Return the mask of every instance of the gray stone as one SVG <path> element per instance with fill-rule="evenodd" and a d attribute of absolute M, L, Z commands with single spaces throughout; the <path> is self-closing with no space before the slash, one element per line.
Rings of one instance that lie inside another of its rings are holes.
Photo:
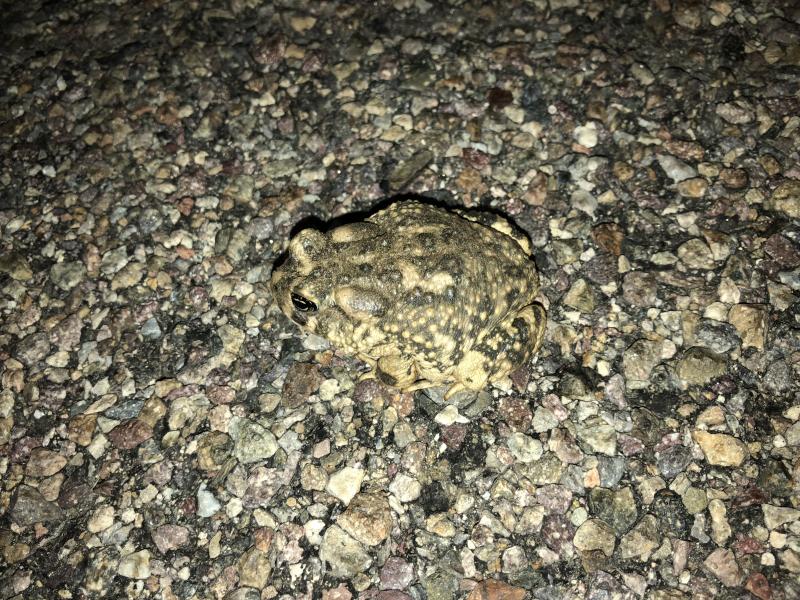
<path fill-rule="evenodd" d="M 593 416 L 588 418 L 579 424 L 576 429 L 577 436 L 579 440 L 589 446 L 593 452 L 599 452 L 611 456 L 615 455 L 617 434 L 612 425 L 608 424 L 601 416 Z"/>
<path fill-rule="evenodd" d="M 703 385 L 724 374 L 727 369 L 726 361 L 723 355 L 716 354 L 705 348 L 694 346 L 685 351 L 676 368 L 676 374 L 684 385 Z"/>
<path fill-rule="evenodd" d="M 57 263 L 52 266 L 50 272 L 50 277 L 54 284 L 63 290 L 68 291 L 77 286 L 86 276 L 86 268 L 80 261 L 69 262 Z"/>
<path fill-rule="evenodd" d="M 615 538 L 614 531 L 605 522 L 598 519 L 589 519 L 580 525 L 575 534 L 573 540 L 574 547 L 582 552 L 588 552 L 596 550 L 600 550 L 607 556 L 612 556 L 615 545 Z"/>
<path fill-rule="evenodd" d="M 619 549 L 620 558 L 624 560 L 634 559 L 643 562 L 647 561 L 654 550 L 659 547 L 661 538 L 655 517 L 650 514 L 646 514 L 635 527 L 622 538 Z"/>
<path fill-rule="evenodd" d="M 63 516 L 63 512 L 59 506 L 53 502 L 46 500 L 39 490 L 33 487 L 22 484 L 18 489 L 10 511 L 11 519 L 20 526 L 26 527 L 38 522 L 48 522 L 60 520 Z"/>
<path fill-rule="evenodd" d="M 631 488 L 627 487 L 616 490 L 601 488 L 593 488 L 590 493 L 589 500 L 591 512 L 600 519 L 609 524 L 618 535 L 622 535 L 636 522 L 638 515 L 635 499 Z"/>
<path fill-rule="evenodd" d="M 324 534 L 319 553 L 321 559 L 328 564 L 334 577 L 352 577 L 366 571 L 372 565 L 372 559 L 359 542 L 349 535 L 336 524 L 329 527 Z"/>
<path fill-rule="evenodd" d="M 261 425 L 249 419 L 234 417 L 229 426 L 229 433 L 234 442 L 234 455 L 241 463 L 246 464 L 262 461 L 267 459 L 274 455 L 278 448 L 278 443 L 274 434 Z"/>

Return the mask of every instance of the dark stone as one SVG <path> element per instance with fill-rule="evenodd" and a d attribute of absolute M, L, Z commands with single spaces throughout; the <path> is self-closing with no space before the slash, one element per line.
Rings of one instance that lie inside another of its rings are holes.
<path fill-rule="evenodd" d="M 426 485 L 422 488 L 419 501 L 422 508 L 426 515 L 429 515 L 446 511 L 450 505 L 450 500 L 441 484 L 437 481 Z"/>
<path fill-rule="evenodd" d="M 671 537 L 679 539 L 687 539 L 691 532 L 692 520 L 687 513 L 680 497 L 672 492 L 667 490 L 662 490 L 657 493 L 652 505 L 651 512 L 655 515 L 659 528 L 660 532 L 664 533 L 668 532 Z"/>

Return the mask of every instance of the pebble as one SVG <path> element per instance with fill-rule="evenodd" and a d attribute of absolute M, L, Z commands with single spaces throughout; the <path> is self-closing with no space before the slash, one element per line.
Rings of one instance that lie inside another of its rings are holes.
<path fill-rule="evenodd" d="M 241 463 L 246 464 L 263 461 L 273 456 L 278 448 L 278 443 L 274 434 L 256 422 L 246 419 L 236 417 L 231 420 L 228 429 L 229 434 L 234 442 L 234 455 Z"/>
<path fill-rule="evenodd" d="M 335 523 L 327 529 L 323 537 L 319 553 L 320 559 L 329 565 L 331 574 L 335 577 L 345 578 L 352 577 L 367 570 L 372 565 L 372 559 L 359 542 L 350 536 Z"/>
<path fill-rule="evenodd" d="M 620 541 L 619 548 L 620 557 L 624 560 L 637 560 L 641 562 L 646 562 L 652 553 L 660 544 L 660 535 L 655 517 L 647 513 L 631 531 L 624 535 Z"/>
<path fill-rule="evenodd" d="M 680 245 L 677 250 L 677 255 L 680 260 L 687 268 L 694 269 L 709 270 L 715 267 L 714 257 L 708 245 L 702 240 L 698 238 L 693 238 Z"/>
<path fill-rule="evenodd" d="M 597 487 L 591 490 L 589 496 L 589 504 L 592 514 L 611 526 L 617 535 L 622 535 L 632 527 L 639 517 L 632 489 L 627 487 L 616 490 Z"/>
<path fill-rule="evenodd" d="M 612 456 L 616 453 L 616 446 L 617 436 L 616 432 L 612 426 L 599 416 L 595 416 L 587 419 L 578 425 L 576 429 L 578 439 L 588 445 L 592 451 Z"/>
<path fill-rule="evenodd" d="M 795 523 L 800 522 L 800 509 L 793 508 L 768 504 L 762 504 L 762 510 L 764 518 L 764 525 L 770 530 L 776 529 L 787 523 Z"/>
<path fill-rule="evenodd" d="M 767 209 L 783 213 L 789 217 L 795 219 L 800 218 L 800 181 L 789 180 L 782 183 L 772 192 L 766 205 Z"/>
<path fill-rule="evenodd" d="M 42 448 L 37 448 L 31 451 L 28 462 L 26 466 L 26 475 L 30 477 L 39 477 L 39 478 L 52 476 L 62 470 L 67 463 L 67 459 L 55 452 Z"/>
<path fill-rule="evenodd" d="M 202 488 L 197 491 L 197 515 L 203 518 L 207 518 L 211 517 L 219 511 L 221 507 L 221 505 L 214 495 L 210 492 Z"/>
<path fill-rule="evenodd" d="M 726 372 L 726 362 L 723 356 L 714 353 L 704 348 L 698 347 L 692 347 L 685 351 L 676 368 L 676 374 L 683 384 L 701 386 L 722 375 Z"/>
<path fill-rule="evenodd" d="M 407 503 L 412 502 L 418 499 L 421 493 L 421 485 L 418 480 L 400 472 L 389 485 L 389 491 L 401 502 Z"/>
<path fill-rule="evenodd" d="M 365 473 L 363 469 L 352 467 L 345 467 L 330 476 L 325 490 L 344 504 L 348 505 L 360 489 Z"/>
<path fill-rule="evenodd" d="M 256 546 L 253 546 L 241 554 L 237 563 L 239 579 L 240 585 L 256 589 L 260 589 L 264 588 L 269 580 L 272 570 L 272 566 L 269 555 Z"/>
<path fill-rule="evenodd" d="M 37 522 L 45 522 L 58 521 L 63 517 L 63 513 L 60 507 L 56 503 L 46 500 L 39 490 L 27 485 L 20 485 L 17 491 L 15 499 L 10 512 L 11 517 L 14 522 L 23 527 L 29 526 Z"/>
<path fill-rule="evenodd" d="M 525 588 L 516 587 L 495 579 L 487 579 L 476 586 L 467 597 L 467 600 L 523 600 L 528 596 Z"/>
<path fill-rule="evenodd" d="M 661 167 L 664 171 L 666 175 L 676 183 L 693 178 L 697 176 L 697 170 L 687 164 L 674 156 L 667 154 L 659 154 L 656 157 Z"/>
<path fill-rule="evenodd" d="M 106 530 L 114 523 L 115 511 L 113 507 L 109 505 L 105 505 L 98 507 L 90 517 L 87 523 L 87 530 L 93 533 L 98 533 Z"/>
<path fill-rule="evenodd" d="M 729 550 L 718 548 L 708 555 L 704 562 L 704 566 L 726 587 L 736 587 L 742 584 L 742 574 L 733 553 Z"/>
<path fill-rule="evenodd" d="M 153 540 L 159 551 L 163 554 L 171 550 L 174 550 L 188 544 L 189 540 L 189 531 L 185 526 L 167 524 L 158 527 L 152 534 Z"/>
<path fill-rule="evenodd" d="M 575 140 L 582 146 L 586 148 L 592 148 L 596 146 L 598 142 L 598 133 L 597 124 L 593 122 L 589 122 L 574 129 L 573 135 Z"/>
<path fill-rule="evenodd" d="M 727 434 L 714 434 L 700 430 L 694 430 L 692 434 L 693 439 L 697 442 L 703 452 L 708 463 L 717 466 L 740 466 L 748 456 L 747 448 L 741 441 Z"/>
<path fill-rule="evenodd" d="M 516 432 L 510 435 L 507 442 L 510 450 L 515 459 L 523 463 L 529 463 L 538 460 L 543 454 L 542 443 L 520 432 Z"/>
<path fill-rule="evenodd" d="M 412 565 L 403 558 L 395 556 L 388 557 L 380 571 L 380 581 L 382 589 L 397 590 L 404 590 L 411 584 L 414 579 L 414 573 Z"/>
<path fill-rule="evenodd" d="M 761 305 L 735 304 L 730 310 L 728 314 L 728 321 L 736 330 L 741 338 L 743 347 L 752 347 L 762 351 L 765 345 L 767 330 L 768 307 Z"/>
<path fill-rule="evenodd" d="M 359 493 L 352 498 L 344 512 L 339 516 L 337 523 L 345 532 L 361 543 L 370 546 L 376 546 L 386 540 L 392 528 L 392 515 L 388 500 L 383 495 Z"/>
<path fill-rule="evenodd" d="M 151 556 L 149 550 L 141 550 L 139 551 L 130 553 L 122 558 L 117 569 L 117 573 L 121 576 L 130 579 L 146 579 L 150 576 L 151 570 L 150 562 Z"/>
<path fill-rule="evenodd" d="M 604 522 L 598 519 L 589 519 L 582 524 L 577 530 L 573 539 L 573 543 L 578 550 L 582 552 L 587 552 L 595 550 L 599 550 L 609 557 L 612 555 L 615 547 L 615 536 L 613 530 Z"/>

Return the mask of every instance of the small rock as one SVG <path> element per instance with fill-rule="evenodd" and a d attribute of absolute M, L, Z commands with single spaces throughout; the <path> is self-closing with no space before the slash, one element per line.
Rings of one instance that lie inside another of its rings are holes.
<path fill-rule="evenodd" d="M 534 413 L 531 425 L 536 433 L 540 433 L 551 430 L 558 426 L 559 420 L 551 410 L 540 406 Z"/>
<path fill-rule="evenodd" d="M 585 279 L 578 279 L 572 285 L 568 291 L 564 296 L 563 303 L 568 306 L 584 313 L 590 313 L 594 310 L 596 303 L 595 295 L 593 290 L 589 285 Z"/>
<path fill-rule="evenodd" d="M 87 522 L 87 529 L 92 533 L 99 533 L 109 528 L 113 524 L 115 512 L 113 507 L 109 505 L 104 505 L 97 508 Z"/>
<path fill-rule="evenodd" d="M 577 426 L 577 436 L 579 440 L 587 444 L 593 451 L 612 456 L 616 453 L 616 444 L 617 434 L 613 427 L 602 418 L 598 416 L 593 416 L 588 418 Z"/>
<path fill-rule="evenodd" d="M 658 529 L 657 522 L 653 515 L 647 513 L 634 528 L 621 539 L 619 550 L 620 557 L 624 560 L 635 559 L 641 562 L 647 561 L 654 550 L 660 545 L 661 535 Z"/>
<path fill-rule="evenodd" d="M 48 477 L 62 470 L 67 463 L 67 459 L 55 452 L 42 448 L 34 448 L 31 452 L 25 471 L 27 476 L 40 478 L 44 477 Z"/>
<path fill-rule="evenodd" d="M 197 493 L 197 516 L 204 518 L 208 518 L 214 515 L 220 510 L 221 506 L 219 502 L 212 493 L 207 490 L 200 488 Z"/>
<path fill-rule="evenodd" d="M 718 499 L 714 499 L 709 502 L 709 513 L 711 517 L 711 524 L 712 532 L 711 537 L 718 546 L 723 546 L 731 536 L 731 528 L 726 517 L 727 511 L 723 501 Z"/>
<path fill-rule="evenodd" d="M 344 513 L 339 516 L 337 523 L 343 530 L 358 541 L 369 546 L 376 546 L 383 542 L 389 535 L 393 524 L 390 504 L 384 495 L 362 493 L 353 497 Z"/>
<path fill-rule="evenodd" d="M 272 572 L 272 565 L 268 553 L 263 551 L 256 546 L 252 546 L 241 555 L 237 563 L 240 585 L 257 589 L 261 589 L 265 587 Z"/>
<path fill-rule="evenodd" d="M 290 367 L 285 378 L 281 398 L 281 404 L 288 409 L 295 409 L 307 403 L 311 395 L 317 392 L 324 379 L 324 378 L 317 365 L 309 363 L 293 363 Z"/>
<path fill-rule="evenodd" d="M 445 427 L 458 423 L 464 424 L 469 422 L 469 419 L 460 414 L 457 407 L 453 404 L 449 404 L 434 416 L 434 421 Z"/>
<path fill-rule="evenodd" d="M 417 176 L 434 158 L 434 153 L 426 148 L 418 151 L 410 158 L 400 163 L 392 170 L 387 179 L 389 191 L 398 191 L 409 185 Z"/>
<path fill-rule="evenodd" d="M 414 578 L 414 573 L 412 565 L 402 558 L 393 556 L 388 558 L 381 569 L 380 573 L 381 589 L 404 590 L 410 585 Z"/>
<path fill-rule="evenodd" d="M 739 466 L 747 457 L 747 448 L 741 441 L 727 434 L 713 434 L 700 430 L 695 430 L 692 435 L 694 439 L 700 446 L 709 464 L 720 466 Z"/>
<path fill-rule="evenodd" d="M 770 530 L 776 529 L 787 523 L 791 523 L 800 522 L 800 509 L 773 505 L 769 504 L 762 504 L 762 510 L 764 517 L 765 526 Z"/>
<path fill-rule="evenodd" d="M 704 240 L 697 238 L 693 238 L 680 245 L 677 250 L 677 254 L 679 258 L 688 268 L 695 269 L 709 270 L 715 268 L 715 262 L 711 250 Z"/>
<path fill-rule="evenodd" d="M 685 351 L 676 368 L 676 374 L 684 385 L 703 385 L 724 374 L 727 369 L 725 358 L 721 355 L 716 354 L 707 349 L 695 346 Z"/>
<path fill-rule="evenodd" d="M 613 553 L 615 545 L 615 538 L 614 531 L 604 522 L 598 519 L 588 519 L 579 527 L 574 536 L 573 541 L 574 546 L 581 552 L 589 552 L 595 550 L 601 550 L 605 555 L 610 557 Z"/>
<path fill-rule="evenodd" d="M 735 124 L 745 124 L 753 121 L 754 117 L 751 108 L 741 101 L 726 103 L 721 103 L 717 105 L 716 112 L 721 118 L 730 123 Z"/>
<path fill-rule="evenodd" d="M 684 160 L 698 162 L 704 160 L 705 151 L 704 147 L 698 142 L 676 139 L 671 139 L 664 142 L 664 147 L 672 154 Z"/>
<path fill-rule="evenodd" d="M 794 180 L 787 180 L 780 185 L 774 190 L 765 206 L 771 210 L 784 213 L 791 218 L 795 219 L 800 218 L 800 181 Z"/>
<path fill-rule="evenodd" d="M 56 504 L 45 499 L 39 490 L 27 485 L 20 485 L 17 490 L 15 499 L 10 512 L 11 519 L 20 526 L 25 527 L 38 522 L 46 522 L 59 520 L 63 517 L 63 513 L 60 507 Z"/>
<path fill-rule="evenodd" d="M 334 496 L 347 506 L 359 490 L 365 474 L 363 469 L 351 467 L 344 467 L 344 468 L 330 476 L 326 488 L 327 492 Z"/>
<path fill-rule="evenodd" d="M 641 339 L 632 343 L 625 351 L 623 357 L 623 368 L 625 376 L 629 383 L 635 385 L 633 382 L 647 382 L 653 369 L 662 359 L 662 344 L 657 341 L 653 341 L 645 339 Z"/>
<path fill-rule="evenodd" d="M 748 578 L 744 586 L 749 592 L 761 600 L 771 600 L 772 594 L 768 580 L 761 572 L 752 572 Z"/>
<path fill-rule="evenodd" d="M 372 559 L 358 542 L 337 525 L 333 524 L 329 527 L 324 534 L 319 553 L 320 559 L 329 564 L 333 577 L 349 578 L 366 571 L 372 565 Z"/>
<path fill-rule="evenodd" d="M 631 528 L 638 518 L 638 513 L 634 496 L 631 488 L 626 487 L 618 490 L 614 490 L 603 488 L 592 488 L 589 497 L 589 503 L 592 514 L 610 525 L 619 536 Z"/>
<path fill-rule="evenodd" d="M 592 148 L 596 146 L 598 142 L 598 133 L 597 124 L 594 122 L 588 122 L 587 124 L 576 127 L 573 132 L 573 136 L 577 143 L 586 148 Z"/>
<path fill-rule="evenodd" d="M 708 504 L 708 500 L 705 491 L 690 485 L 684 492 L 681 497 L 681 498 L 686 509 L 689 514 L 696 514 L 705 510 Z"/>
<path fill-rule="evenodd" d="M 150 560 L 151 556 L 149 550 L 143 550 L 131 553 L 121 559 L 116 572 L 121 576 L 131 579 L 147 579 L 150 575 Z"/>
<path fill-rule="evenodd" d="M 487 579 L 476 586 L 467 597 L 467 600 L 525 600 L 528 596 L 527 592 L 524 588 L 516 587 L 495 579 Z"/>
<path fill-rule="evenodd" d="M 33 272 L 26 258 L 20 254 L 15 252 L 10 252 L 0 256 L 0 273 L 4 273 L 8 275 L 13 279 L 17 281 L 27 281 L 33 277 Z"/>
<path fill-rule="evenodd" d="M 189 540 L 189 531 L 186 527 L 177 525 L 167 524 L 158 527 L 152 534 L 153 540 L 159 551 L 163 554 L 171 550 L 174 550 L 187 544 Z"/>
<path fill-rule="evenodd" d="M 153 436 L 153 429 L 142 420 L 137 418 L 133 418 L 116 426 L 108 433 L 108 437 L 112 444 L 116 447 L 123 450 L 129 450 L 135 448 Z"/>
<path fill-rule="evenodd" d="M 238 417 L 234 417 L 229 426 L 229 433 L 234 442 L 234 455 L 242 464 L 248 464 L 265 460 L 273 456 L 278 448 L 278 443 L 274 434 L 260 424 L 248 419 Z"/>
<path fill-rule="evenodd" d="M 508 447 L 515 459 L 523 463 L 529 463 L 538 460 L 543 455 L 543 448 L 541 442 L 530 437 L 520 432 L 515 432 L 509 436 L 507 441 Z"/>
<path fill-rule="evenodd" d="M 728 314 L 728 321 L 738 332 L 744 347 L 753 347 L 759 350 L 763 350 L 766 341 L 768 309 L 767 305 L 743 304 L 736 304 L 730 310 Z"/>
<path fill-rule="evenodd" d="M 41 361 L 47 356 L 51 348 L 49 337 L 46 333 L 41 332 L 28 335 L 21 340 L 16 349 L 16 357 L 19 361 L 28 366 L 32 366 Z"/>
<path fill-rule="evenodd" d="M 529 567 L 529 562 L 523 548 L 519 546 L 511 546 L 504 551 L 502 555 L 502 564 L 503 572 L 508 573 L 519 573 Z"/>
<path fill-rule="evenodd" d="M 701 198 L 705 196 L 708 189 L 708 183 L 703 177 L 695 177 L 681 181 L 677 186 L 677 191 L 681 196 L 689 198 Z"/>
<path fill-rule="evenodd" d="M 691 454 L 688 448 L 681 445 L 678 445 L 667 448 L 660 452 L 657 461 L 658 468 L 663 477 L 667 479 L 672 479 L 682 472 L 691 461 Z"/>
<path fill-rule="evenodd" d="M 74 261 L 76 262 L 67 262 L 57 263 L 52 266 L 50 272 L 50 277 L 55 285 L 65 291 L 68 291 L 77 286 L 83 280 L 86 275 L 86 269 L 82 262 Z"/>
<path fill-rule="evenodd" d="M 397 475 L 389 486 L 389 491 L 401 502 L 406 503 L 415 501 L 420 496 L 421 490 L 421 485 L 418 480 L 403 473 Z"/>
<path fill-rule="evenodd" d="M 159 323 L 155 317 L 151 317 L 151 318 L 144 322 L 141 329 L 142 336 L 146 339 L 157 339 L 161 337 L 162 333 Z"/>
<path fill-rule="evenodd" d="M 748 186 L 749 179 L 747 171 L 743 169 L 733 168 L 723 168 L 720 172 L 720 180 L 724 186 L 730 189 L 742 189 Z"/>
<path fill-rule="evenodd" d="M 691 178 L 697 177 L 697 170 L 675 157 L 670 155 L 660 154 L 656 158 L 667 176 L 675 182 L 678 183 Z"/>
<path fill-rule="evenodd" d="M 625 275 L 623 282 L 623 297 L 626 302 L 632 306 L 638 308 L 644 308 L 652 306 L 656 303 L 657 297 L 657 285 L 655 276 L 651 273 L 636 271 L 631 271 Z"/>
<path fill-rule="evenodd" d="M 742 574 L 736 561 L 733 552 L 722 548 L 718 548 L 709 555 L 704 562 L 705 568 L 715 576 L 721 583 L 727 587 L 735 587 L 740 585 L 742 580 Z"/>

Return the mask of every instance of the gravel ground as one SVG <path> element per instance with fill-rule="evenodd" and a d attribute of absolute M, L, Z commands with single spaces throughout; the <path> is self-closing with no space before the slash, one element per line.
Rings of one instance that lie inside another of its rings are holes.
<path fill-rule="evenodd" d="M 0 598 L 429 599 L 800 598 L 800 8 L 791 0 L 633 2 L 412 0 L 368 2 L 31 1 L 3 3 L 0 88 Z M 500 209 L 531 235 L 550 317 L 544 348 L 510 380 L 448 408 L 437 390 L 406 395 L 358 379 L 359 363 L 296 329 L 274 306 L 268 286 L 271 268 L 297 224 L 365 209 L 400 193 L 420 193 L 449 204 Z"/>

